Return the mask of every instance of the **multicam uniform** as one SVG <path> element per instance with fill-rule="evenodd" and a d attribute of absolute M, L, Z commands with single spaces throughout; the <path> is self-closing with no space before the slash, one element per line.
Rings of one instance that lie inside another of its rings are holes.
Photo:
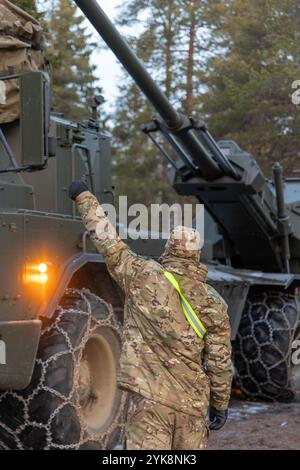
<path fill-rule="evenodd" d="M 105 215 L 96 198 L 87 191 L 77 197 L 79 211 L 95 245 L 104 258 L 109 272 L 125 293 L 125 312 L 124 341 L 118 380 L 120 386 L 134 393 L 132 399 L 127 432 L 127 449 L 178 449 L 190 450 L 205 449 L 207 442 L 207 432 L 205 420 L 209 403 L 219 410 L 227 410 L 230 393 L 231 381 L 231 360 L 230 331 L 226 304 L 216 291 L 205 283 L 207 272 L 206 267 L 199 263 L 199 249 L 187 251 L 187 237 L 177 241 L 173 236 L 167 243 L 161 264 L 135 255 L 119 237 Z M 164 269 L 172 272 L 178 281 L 186 297 L 208 331 L 202 340 L 189 325 L 183 313 L 177 292 L 164 275 Z"/>
<path fill-rule="evenodd" d="M 41 51 L 43 39 L 43 33 L 42 28 L 36 20 L 26 12 L 13 3 L 7 0 L 0 0 L 0 49 L 1 53 L 0 68 L 0 76 L 11 76 L 31 71 L 45 70 L 45 60 Z M 19 78 L 11 78 L 4 80 L 0 80 L 0 124 L 13 122 L 19 118 Z"/>

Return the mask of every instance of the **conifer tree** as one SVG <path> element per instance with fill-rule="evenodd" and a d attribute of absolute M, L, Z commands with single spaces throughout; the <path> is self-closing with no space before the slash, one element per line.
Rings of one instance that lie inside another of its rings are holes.
<path fill-rule="evenodd" d="M 197 60 L 196 56 L 199 52 L 200 31 L 202 27 L 200 16 L 203 2 L 199 0 L 155 0 L 147 1 L 127 0 L 123 5 L 120 15 L 122 19 L 120 23 L 131 31 L 135 32 L 136 36 L 129 38 L 138 55 L 143 61 L 152 75 L 178 110 L 192 114 L 192 109 L 198 89 L 196 75 L 199 71 L 201 61 Z M 150 141 L 140 131 L 140 125 L 151 120 L 155 112 L 132 81 L 124 74 L 117 103 L 117 111 L 115 119 L 116 127 L 115 131 L 116 139 L 116 158 L 117 164 L 115 168 L 116 185 L 124 195 L 129 192 L 131 202 L 138 201 L 147 203 L 164 201 L 169 202 L 176 200 L 177 196 L 170 186 L 167 176 L 167 165 L 163 158 Z"/>
<path fill-rule="evenodd" d="M 49 46 L 47 52 L 52 71 L 53 107 L 55 111 L 62 112 L 68 119 L 78 120 L 89 115 L 88 105 L 92 102 L 92 97 L 99 92 L 97 85 L 97 79 L 95 72 L 96 67 L 91 62 L 91 56 L 96 46 L 91 40 L 91 35 L 86 31 L 86 27 L 83 23 L 85 18 L 79 13 L 75 3 L 70 0 L 56 0 L 53 5 L 49 20 Z"/>
<path fill-rule="evenodd" d="M 247 2 L 239 0 L 217 0 L 206 5 L 206 20 L 211 32 L 211 49 L 214 53 L 213 59 L 209 62 L 205 76 L 207 91 L 202 98 L 204 114 L 207 116 L 211 130 L 215 133 L 218 138 L 233 139 L 258 159 L 266 174 L 270 175 L 272 162 L 279 160 L 283 163 L 287 174 L 300 169 L 299 158 L 300 154 L 299 143 L 300 119 L 299 108 L 292 103 L 292 83 L 299 78 L 300 55 L 299 50 L 300 22 L 300 3 L 296 0 L 248 0 Z"/>

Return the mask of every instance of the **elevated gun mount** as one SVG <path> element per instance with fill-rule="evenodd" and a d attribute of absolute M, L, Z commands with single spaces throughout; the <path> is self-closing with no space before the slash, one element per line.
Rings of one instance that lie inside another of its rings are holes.
<path fill-rule="evenodd" d="M 290 248 L 292 231 L 290 218 L 283 197 L 284 187 L 283 180 L 275 169 L 275 186 L 266 180 L 261 170 L 253 157 L 240 149 L 238 145 L 230 141 L 216 142 L 203 123 L 178 113 L 144 67 L 95 0 L 76 0 L 76 3 L 152 104 L 159 116 L 143 127 L 143 131 L 148 135 L 170 164 L 170 179 L 178 194 L 195 196 L 202 203 L 216 224 L 212 231 L 219 233 L 219 240 L 207 256 L 205 261 L 217 261 L 237 268 L 262 270 L 268 272 L 288 272 L 292 270 L 300 273 L 300 265 L 298 257 L 300 250 L 300 231 L 293 241 L 297 254 L 290 253 Z M 162 136 L 171 153 L 160 142 Z M 206 235 L 211 236 L 206 228 Z"/>
<path fill-rule="evenodd" d="M 191 119 L 177 112 L 169 101 L 166 96 L 159 88 L 145 68 L 141 61 L 135 55 L 96 1 L 92 0 L 76 0 L 77 4 L 101 36 L 108 46 L 113 52 L 134 80 L 159 114 L 161 119 L 156 121 L 156 125 L 164 134 L 176 151 L 180 150 L 181 156 L 188 168 L 193 172 L 201 175 L 208 180 L 214 180 L 225 174 L 237 180 L 239 179 L 239 175 L 229 162 L 224 157 L 218 146 L 203 124 L 197 123 Z"/>

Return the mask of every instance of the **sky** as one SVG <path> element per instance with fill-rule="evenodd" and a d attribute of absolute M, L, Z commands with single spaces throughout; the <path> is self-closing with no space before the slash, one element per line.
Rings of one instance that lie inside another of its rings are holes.
<path fill-rule="evenodd" d="M 122 72 L 122 67 L 115 58 L 113 54 L 110 50 L 96 50 L 92 57 L 93 62 L 97 67 L 97 76 L 99 76 L 102 93 L 106 100 L 105 108 L 109 114 L 109 109 L 113 104 L 117 94 L 117 85 Z M 97 0 L 105 12 L 113 22 L 116 17 L 117 7 L 123 2 L 120 0 Z M 95 40 L 103 45 L 104 43 L 98 34 L 92 26 L 88 27 L 94 34 Z"/>
<path fill-rule="evenodd" d="M 112 109 L 116 98 L 118 90 L 118 83 L 122 74 L 122 67 L 117 60 L 111 51 L 102 47 L 96 50 L 92 56 L 92 61 L 97 67 L 96 74 L 99 78 L 99 85 L 102 89 L 102 93 L 106 100 L 105 107 L 108 114 L 111 107 Z M 122 4 L 122 0 L 96 0 L 114 23 L 118 13 L 117 8 Z M 90 23 L 86 19 L 86 24 L 88 31 L 92 33 L 94 41 L 101 46 L 105 46 L 105 43 Z M 41 11 L 47 11 L 47 8 L 50 4 L 51 0 L 37 0 L 37 3 Z"/>

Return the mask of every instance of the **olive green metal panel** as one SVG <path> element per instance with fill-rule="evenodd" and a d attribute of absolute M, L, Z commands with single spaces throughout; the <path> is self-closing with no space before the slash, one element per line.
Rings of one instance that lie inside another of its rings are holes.
<path fill-rule="evenodd" d="M 15 320 L 24 318 L 24 313 L 23 309 L 24 305 L 22 278 L 22 266 L 24 258 L 24 220 L 23 215 L 17 214 L 0 213 L 0 260 L 1 264 L 0 277 L 0 321 Z"/>
<path fill-rule="evenodd" d="M 6 140 L 7 145 L 11 150 L 15 158 L 17 152 L 18 154 L 20 140 L 19 137 L 19 121 L 15 121 L 15 122 L 7 124 L 1 124 L 1 130 Z M 2 171 L 13 166 L 14 164 L 18 164 L 17 159 L 13 160 L 9 155 L 3 141 L 0 138 L 0 170 Z M 15 184 L 22 184 L 23 182 L 20 173 L 9 173 L 1 173 L 0 178 L 1 182 L 7 182 Z M 14 146 L 14 148 L 11 147 Z M 1 208 L 1 202 L 0 205 Z"/>
<path fill-rule="evenodd" d="M 27 185 L 22 185 L 7 183 L 0 180 L 0 205 L 1 209 L 18 209 L 16 208 L 25 209 L 34 209 L 33 188 Z"/>
<path fill-rule="evenodd" d="M 68 195 L 68 188 L 72 181 L 86 175 L 89 188 L 97 195 L 102 202 L 109 203 L 114 203 L 112 187 L 110 137 L 108 133 L 97 130 L 93 127 L 86 127 L 52 116 L 51 121 L 50 136 L 56 140 L 56 158 L 48 158 L 47 167 L 37 172 L 30 172 L 22 173 L 22 177 L 25 183 L 32 186 L 34 191 L 35 210 L 52 213 L 77 216 L 76 206 L 70 199 Z"/>
<path fill-rule="evenodd" d="M 11 389 L 20 390 L 26 388 L 30 382 L 32 374 L 41 331 L 41 321 L 37 320 L 32 321 L 0 322 L 0 390 Z"/>
<path fill-rule="evenodd" d="M 41 285 L 28 283 L 26 277 L 27 267 L 44 262 L 49 263 L 50 288 L 55 290 L 55 284 L 58 280 L 60 271 L 68 259 L 81 252 L 84 229 L 80 220 L 75 220 L 70 217 L 56 216 L 45 213 L 23 211 L 19 213 L 0 213 L 0 259 L 1 263 L 0 284 L 0 321 L 31 319 L 36 318 L 38 312 L 42 311 L 42 304 L 49 302 L 52 291 L 47 289 L 43 290 Z M 87 245 L 92 248 L 91 244 Z"/>
<path fill-rule="evenodd" d="M 23 166 L 38 167 L 44 166 L 46 162 L 48 154 L 48 124 L 46 96 L 47 94 L 47 81 L 43 72 L 31 72 L 20 76 L 21 98 L 21 123 L 22 145 L 22 162 Z"/>
<path fill-rule="evenodd" d="M 110 136 L 104 136 L 99 142 L 99 158 L 96 159 L 95 164 L 95 174 L 99 176 L 96 178 L 95 191 L 96 196 L 104 203 L 114 204 L 114 195 L 112 189 L 112 168 L 111 141 Z"/>

